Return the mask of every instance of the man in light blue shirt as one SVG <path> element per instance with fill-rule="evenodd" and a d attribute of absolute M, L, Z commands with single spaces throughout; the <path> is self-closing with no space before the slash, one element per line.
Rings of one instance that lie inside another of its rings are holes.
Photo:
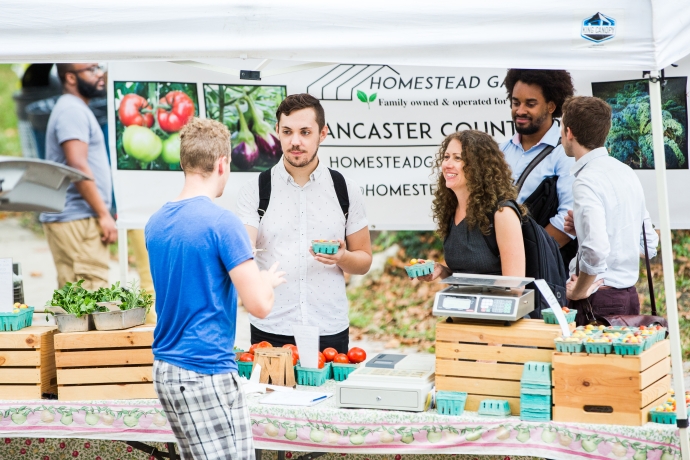
<path fill-rule="evenodd" d="M 574 90 L 570 74 L 563 70 L 535 70 L 509 69 L 504 82 L 511 102 L 511 110 L 515 135 L 509 140 L 500 145 L 519 188 L 518 202 L 526 205 L 535 219 L 559 244 L 566 267 L 577 251 L 577 242 L 564 231 L 565 216 L 573 206 L 572 184 L 574 179 L 569 170 L 575 161 L 571 158 L 567 157 L 560 142 L 560 125 L 554 119 L 562 115 L 562 106 L 565 100 L 573 95 Z M 537 163 L 541 153 L 549 153 Z"/>

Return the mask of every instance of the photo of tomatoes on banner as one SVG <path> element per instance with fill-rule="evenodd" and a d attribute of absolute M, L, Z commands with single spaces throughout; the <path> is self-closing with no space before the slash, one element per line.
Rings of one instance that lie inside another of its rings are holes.
<path fill-rule="evenodd" d="M 193 117 L 198 115 L 197 86 L 191 83 L 135 82 L 115 82 L 116 133 L 117 167 L 121 170 L 147 170 L 180 171 L 180 139 L 179 132 Z"/>

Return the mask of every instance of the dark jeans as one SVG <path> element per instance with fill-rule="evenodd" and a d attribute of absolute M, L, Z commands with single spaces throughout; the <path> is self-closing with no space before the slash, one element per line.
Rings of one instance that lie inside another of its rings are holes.
<path fill-rule="evenodd" d="M 601 288 L 587 299 L 575 301 L 570 301 L 569 307 L 577 310 L 576 322 L 578 326 L 590 324 L 592 318 L 587 316 L 587 310 L 590 304 L 594 316 L 625 315 L 640 315 L 640 307 L 639 298 L 635 286 L 623 289 L 606 287 L 605 290 Z"/>
<path fill-rule="evenodd" d="M 295 344 L 294 336 L 278 335 L 262 331 L 250 324 L 251 344 L 255 344 L 262 341 L 267 341 L 275 347 L 281 347 L 286 344 Z M 322 350 L 330 347 L 335 349 L 340 353 L 347 353 L 349 348 L 349 327 L 343 331 L 334 335 L 320 336 L 319 349 Z"/>

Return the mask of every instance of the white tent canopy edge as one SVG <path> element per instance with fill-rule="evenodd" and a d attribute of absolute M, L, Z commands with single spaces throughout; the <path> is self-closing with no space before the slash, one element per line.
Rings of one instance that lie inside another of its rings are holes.
<path fill-rule="evenodd" d="M 193 2 L 178 0 L 143 2 L 136 0 L 106 0 L 89 3 L 77 0 L 34 1 L 6 0 L 0 6 L 0 62 L 70 62 L 126 60 L 191 60 L 240 57 L 315 62 L 433 66 L 648 70 L 662 69 L 686 55 L 690 36 L 690 13 L 684 0 L 581 0 L 577 2 L 532 0 L 517 2 L 506 0 L 445 0 L 421 4 L 415 0 L 326 2 L 315 0 L 298 0 L 280 3 L 269 0 L 200 0 Z M 603 43 L 593 43 L 581 37 L 582 20 L 599 13 L 604 14 L 615 21 L 616 35 Z"/>

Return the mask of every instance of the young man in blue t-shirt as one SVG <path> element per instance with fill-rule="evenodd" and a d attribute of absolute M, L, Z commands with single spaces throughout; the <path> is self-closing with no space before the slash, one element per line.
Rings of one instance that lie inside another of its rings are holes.
<path fill-rule="evenodd" d="M 254 260 L 249 238 L 241 222 L 233 213 L 214 204 L 211 200 L 222 195 L 230 172 L 230 134 L 225 126 L 215 121 L 194 118 L 180 132 L 180 154 L 185 183 L 181 194 L 154 214 L 146 225 L 145 234 L 155 292 L 157 318 L 153 346 L 154 361 L 153 376 L 156 392 L 170 422 L 183 459 L 254 459 L 254 452 L 249 415 L 239 380 L 233 349 L 235 337 L 238 293 L 245 307 L 252 315 L 263 318 L 270 312 L 274 299 L 273 288 L 285 282 L 282 272 L 276 272 L 277 262 L 269 270 L 260 271 Z"/>

